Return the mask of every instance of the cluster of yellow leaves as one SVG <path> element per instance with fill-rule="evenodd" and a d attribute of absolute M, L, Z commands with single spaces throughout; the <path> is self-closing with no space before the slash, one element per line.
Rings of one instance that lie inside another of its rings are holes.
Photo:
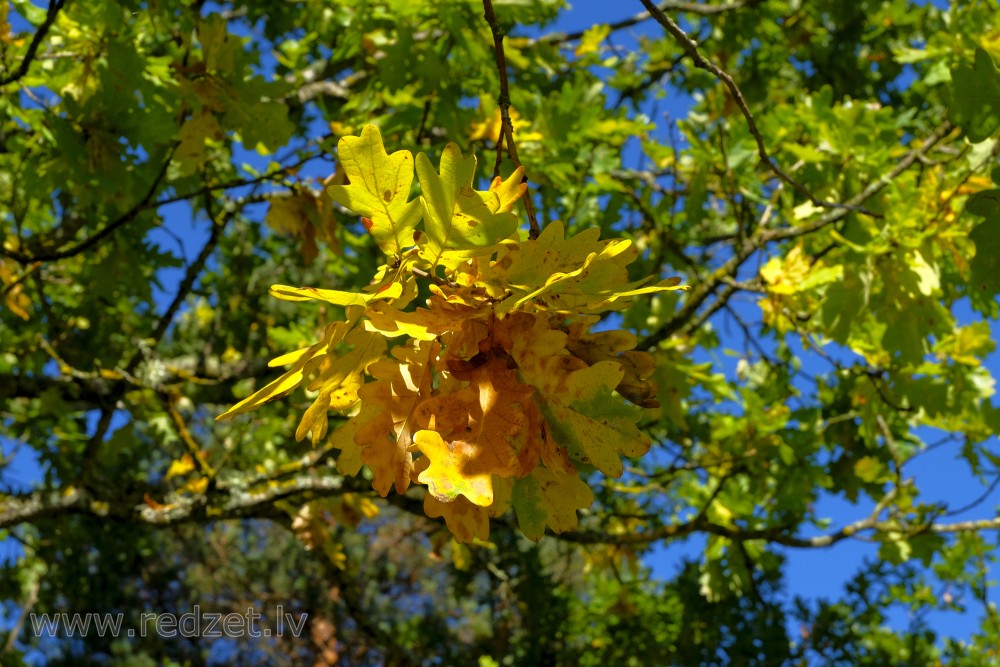
<path fill-rule="evenodd" d="M 379 514 L 379 508 L 368 499 L 357 495 L 348 493 L 340 497 L 313 501 L 298 508 L 289 509 L 292 519 L 291 527 L 296 536 L 304 545 L 307 550 L 318 549 L 337 567 L 342 568 L 346 565 L 346 556 L 341 545 L 334 539 L 333 530 L 338 524 L 353 528 L 357 527 L 363 519 L 371 519 Z"/>
<path fill-rule="evenodd" d="M 523 534 L 538 541 L 547 528 L 558 532 L 576 528 L 576 511 L 592 503 L 593 493 L 579 475 L 595 470 L 616 478 L 623 473 L 621 457 L 645 454 L 650 440 L 635 427 L 639 407 L 656 407 L 653 357 L 633 349 L 637 339 L 626 331 L 588 332 L 604 311 L 625 307 L 634 295 L 679 288 L 677 278 L 650 285 L 629 282 L 626 267 L 637 255 L 629 241 L 600 239 L 596 229 L 567 238 L 561 222 L 550 223 L 537 239 L 521 239 L 513 207 L 525 191 L 520 168 L 506 180 L 496 178 L 487 192 L 474 189 L 476 160 L 451 143 L 444 151 L 437 170 L 422 153 L 415 161 L 407 151 L 387 155 L 377 129 L 368 125 L 359 137 L 344 137 L 338 152 L 348 183 L 330 186 L 330 197 L 362 216 L 365 226 L 389 259 L 362 293 L 274 285 L 270 294 L 284 300 L 319 300 L 344 308 L 345 320 L 330 324 L 317 344 L 272 360 L 271 366 L 289 366 L 283 375 L 231 408 L 220 419 L 247 412 L 302 385 L 317 394 L 295 433 L 317 444 L 327 437 L 329 411 L 345 412 L 351 418 L 328 437 L 340 451 L 338 470 L 354 476 L 367 464 L 379 494 L 404 493 L 411 484 L 426 485 L 425 513 L 442 518 L 459 542 L 488 539 L 489 520 L 513 507 Z M 414 171 L 421 185 L 421 197 L 409 200 Z"/>
<path fill-rule="evenodd" d="M 0 258 L 0 293 L 3 297 L 4 305 L 13 313 L 24 320 L 30 320 L 28 309 L 32 302 L 24 290 L 23 276 L 17 275 L 11 263 L 6 263 Z"/>
<path fill-rule="evenodd" d="M 804 253 L 801 243 L 791 249 L 785 257 L 773 257 L 760 269 L 767 295 L 759 301 L 764 323 L 782 333 L 795 329 L 794 318 L 801 314 L 810 315 L 821 302 L 816 292 L 818 288 L 843 278 L 843 266 L 826 266 L 822 260 L 813 261 Z"/>
<path fill-rule="evenodd" d="M 491 144 L 496 144 L 499 140 L 502 127 L 501 111 L 497 107 L 489 117 L 472 125 L 469 137 L 470 141 L 488 140 Z M 544 138 L 541 133 L 532 130 L 530 122 L 522 118 L 520 113 L 512 106 L 509 110 L 509 116 L 514 133 L 519 144 L 535 141 L 540 141 Z M 487 102 L 481 106 L 488 106 Z"/>
<path fill-rule="evenodd" d="M 322 194 L 318 195 L 307 190 L 301 190 L 287 195 L 273 198 L 264 221 L 277 233 L 300 239 L 303 259 L 307 265 L 312 263 L 318 253 L 318 241 L 324 241 L 335 253 L 340 247 L 335 233 L 336 226 L 333 214 L 333 203 L 329 196 Z"/>

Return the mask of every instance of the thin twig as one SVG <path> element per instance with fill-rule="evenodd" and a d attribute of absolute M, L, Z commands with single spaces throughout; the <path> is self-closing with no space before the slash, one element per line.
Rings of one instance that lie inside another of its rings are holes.
<path fill-rule="evenodd" d="M 0 247 L 0 253 L 22 263 L 53 261 L 73 257 L 89 249 L 124 225 L 136 219 L 149 205 L 166 175 L 175 148 L 171 148 L 168 153 L 146 194 L 135 204 L 118 218 L 78 244 L 67 249 L 30 255 L 15 251 L 6 250 Z"/>
<path fill-rule="evenodd" d="M 322 157 L 323 153 L 313 153 L 291 164 L 282 166 L 250 179 L 231 180 L 226 182 L 202 187 L 194 191 L 162 199 L 154 202 L 152 207 L 157 208 L 178 202 L 191 200 L 202 195 L 222 190 L 226 190 L 255 185 L 274 180 L 280 175 L 293 172 L 312 160 Z"/>
<path fill-rule="evenodd" d="M 159 319 L 150 337 L 156 343 L 160 341 L 166 332 L 183 302 L 186 298 L 215 248 L 227 223 L 232 217 L 233 213 L 225 212 L 221 220 L 211 220 L 212 226 L 209 237 L 196 258 L 188 267 L 175 295 L 167 309 Z M 133 371 L 141 357 L 141 349 L 126 367 L 129 372 Z"/>
<path fill-rule="evenodd" d="M 491 0 L 483 0 L 484 16 L 491 29 L 494 42 L 498 72 L 500 83 L 500 94 L 498 101 L 501 117 L 501 129 L 497 147 L 497 158 L 494 170 L 494 178 L 499 177 L 502 158 L 502 145 L 506 143 L 508 156 L 517 169 L 523 166 L 518 157 L 513 135 L 513 127 L 509 112 L 510 106 L 509 86 L 506 60 L 503 45 L 504 33 L 500 28 Z M 540 230 L 531 197 L 530 190 L 526 190 L 522 198 L 529 221 L 529 238 L 534 239 L 539 236 Z M 528 184 L 528 178 L 525 172 L 523 183 Z"/>
<path fill-rule="evenodd" d="M 814 206 L 831 209 L 842 209 L 877 217 L 881 217 L 861 207 L 849 204 L 828 202 L 818 198 L 807 188 L 784 171 L 770 155 L 751 111 L 741 90 L 731 75 L 707 59 L 700 53 L 697 43 L 687 35 L 681 27 L 649 0 L 640 0 L 653 18 L 672 36 L 677 40 L 696 66 L 709 72 L 724 83 L 747 122 L 748 128 L 756 143 L 760 160 L 782 180 L 808 199 Z"/>
<path fill-rule="evenodd" d="M 56 19 L 58 14 L 63 8 L 68 0 L 50 0 L 46 16 L 44 20 L 35 33 L 29 45 L 26 53 L 17 69 L 12 73 L 0 78 L 0 87 L 5 86 L 22 78 L 27 74 L 40 46 Z"/>
<path fill-rule="evenodd" d="M 681 2 L 663 1 L 656 6 L 662 11 L 675 11 L 705 16 L 718 14 L 742 8 L 747 3 L 742 1 L 719 4 L 704 4 L 688 2 Z M 579 30 L 567 33 L 550 33 L 528 42 L 528 46 L 545 43 L 562 43 L 579 40 L 585 34 L 587 30 Z M 631 27 L 652 18 L 650 11 L 644 11 L 627 18 L 608 24 L 611 33 Z"/>
<path fill-rule="evenodd" d="M 984 502 L 996 489 L 1000 483 L 1000 473 L 997 473 L 993 480 L 984 492 L 974 500 L 961 507 L 944 512 L 941 516 L 946 517 L 953 517 L 976 508 Z"/>
<path fill-rule="evenodd" d="M 164 392 L 158 392 L 162 404 L 178 436 L 202 474 L 211 481 L 215 478 L 216 473 L 198 445 L 192 437 L 182 417 L 175 406 L 177 395 Z"/>
<path fill-rule="evenodd" d="M 666 338 L 680 331 L 690 332 L 697 328 L 722 307 L 718 302 L 731 296 L 738 290 L 729 283 L 710 308 L 699 314 L 698 309 L 722 284 L 727 283 L 750 256 L 770 242 L 795 238 L 817 231 L 846 217 L 851 211 L 850 206 L 862 203 L 881 191 L 895 179 L 919 160 L 919 156 L 925 154 L 951 132 L 954 127 L 945 120 L 920 146 L 910 151 L 887 173 L 873 180 L 857 195 L 848 200 L 848 207 L 839 208 L 806 225 L 780 229 L 762 230 L 758 224 L 758 231 L 735 248 L 733 256 L 713 272 L 713 278 L 695 285 L 688 293 L 683 306 L 666 322 L 640 342 L 638 349 L 653 347 Z"/>

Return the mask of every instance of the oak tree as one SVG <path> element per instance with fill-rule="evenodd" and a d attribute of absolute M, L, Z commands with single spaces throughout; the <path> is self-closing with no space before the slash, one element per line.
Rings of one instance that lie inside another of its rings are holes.
<path fill-rule="evenodd" d="M 992 357 L 1000 287 L 1000 14 L 992 2 L 742 0 L 603 4 L 596 15 L 558 0 L 309 0 L 302 2 L 170 0 L 13 0 L 0 6 L 0 490 L 2 664 L 347 664 L 612 665 L 651 664 L 989 664 L 999 658 L 1000 625 L 990 573 L 999 526 L 992 494 L 1000 475 Z M 307 613 L 301 637 L 40 636 L 31 613 L 121 612 L 125 627 L 141 628 L 143 613 L 264 611 Z M 852 542 L 867 550 L 836 600 L 789 585 L 790 563 L 810 549 L 836 563 Z M 963 634 L 934 625 L 949 614 L 967 624 Z"/>

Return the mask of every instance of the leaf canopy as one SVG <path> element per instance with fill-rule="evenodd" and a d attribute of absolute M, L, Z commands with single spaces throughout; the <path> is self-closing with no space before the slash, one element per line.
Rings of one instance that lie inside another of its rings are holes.
<path fill-rule="evenodd" d="M 551 0 L 267 2 L 14 1 L 0 5 L 0 536 L 1 664 L 206 664 L 220 659 L 247 664 L 633 665 L 994 664 L 1000 637 L 995 614 L 997 441 L 996 350 L 1000 266 L 1000 47 L 995 3 L 902 0 L 571 3 Z M 272 621 L 276 601 L 309 631 L 270 638 L 35 636 L 25 614 L 120 610 L 127 628 L 193 611 L 257 610 Z"/>

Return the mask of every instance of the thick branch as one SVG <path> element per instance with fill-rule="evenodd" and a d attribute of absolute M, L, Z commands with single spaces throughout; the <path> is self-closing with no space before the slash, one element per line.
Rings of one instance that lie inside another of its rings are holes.
<path fill-rule="evenodd" d="M 345 483 L 344 478 L 335 475 L 304 474 L 260 488 L 248 488 L 237 483 L 220 483 L 208 493 L 191 495 L 170 494 L 163 503 L 148 502 L 133 506 L 123 506 L 119 499 L 103 499 L 80 487 L 36 492 L 26 495 L 0 498 L 0 529 L 66 515 L 88 515 L 98 518 L 112 517 L 128 523 L 162 526 L 243 518 L 271 518 L 281 512 L 273 505 L 278 501 L 306 495 L 311 499 L 336 496 L 355 489 Z"/>

